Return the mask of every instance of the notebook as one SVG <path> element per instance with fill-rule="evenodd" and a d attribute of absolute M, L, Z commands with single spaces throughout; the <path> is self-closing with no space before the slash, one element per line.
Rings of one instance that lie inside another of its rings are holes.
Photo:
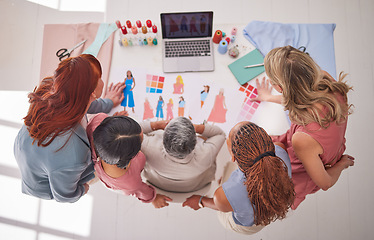
<path fill-rule="evenodd" d="M 206 11 L 204 12 L 190 12 L 168 13 L 160 13 L 161 21 L 162 35 L 163 72 L 185 72 L 208 71 L 214 71 L 214 64 L 212 38 L 213 16 L 213 11 Z"/>
<path fill-rule="evenodd" d="M 251 65 L 260 64 L 264 62 L 264 58 L 262 54 L 260 53 L 258 49 L 257 49 L 252 50 L 252 51 L 228 65 L 229 68 L 239 83 L 242 85 L 247 82 L 254 78 L 265 71 L 265 70 L 264 66 L 261 66 L 249 68 L 245 68 L 245 66 Z"/>

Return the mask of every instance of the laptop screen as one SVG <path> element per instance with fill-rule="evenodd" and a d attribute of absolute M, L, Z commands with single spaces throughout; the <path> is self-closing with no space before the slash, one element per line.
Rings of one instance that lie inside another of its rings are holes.
<path fill-rule="evenodd" d="M 185 38 L 197 38 L 212 37 L 213 14 L 212 10 L 208 12 L 193 12 L 171 13 L 160 13 L 162 30 L 162 35 L 164 39 Z"/>

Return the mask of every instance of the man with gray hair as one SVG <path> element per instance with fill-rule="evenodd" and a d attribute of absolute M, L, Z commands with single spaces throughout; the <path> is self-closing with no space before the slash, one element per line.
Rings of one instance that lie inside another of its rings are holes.
<path fill-rule="evenodd" d="M 170 121 L 144 122 L 140 123 L 144 134 L 144 139 L 142 144 L 141 151 L 145 154 L 147 161 L 144 170 L 144 175 L 149 182 L 155 186 L 166 191 L 175 192 L 190 192 L 198 190 L 210 183 L 214 179 L 216 168 L 216 158 L 221 148 L 225 141 L 225 134 L 219 127 L 210 125 L 195 125 L 188 119 L 184 117 L 177 117 Z"/>

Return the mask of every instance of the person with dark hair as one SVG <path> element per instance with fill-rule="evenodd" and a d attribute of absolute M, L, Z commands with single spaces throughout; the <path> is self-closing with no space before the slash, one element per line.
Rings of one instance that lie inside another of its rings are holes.
<path fill-rule="evenodd" d="M 286 151 L 280 143 L 273 144 L 271 137 L 267 134 L 265 130 L 253 123 L 249 122 L 240 122 L 231 130 L 227 142 L 228 148 L 233 161 L 227 164 L 222 179 L 223 184 L 215 191 L 213 199 L 205 196 L 194 195 L 188 198 L 182 205 L 190 207 L 195 210 L 206 207 L 219 211 L 218 216 L 221 223 L 224 227 L 238 233 L 247 234 L 253 234 L 259 231 L 265 226 L 276 220 L 285 218 L 288 211 L 295 197 L 293 185 L 291 178 L 291 171 L 290 160 Z"/>
<path fill-rule="evenodd" d="M 95 165 L 96 174 L 107 187 L 114 190 L 120 190 L 126 195 L 133 195 L 146 204 L 150 202 L 157 208 L 161 208 L 169 205 L 166 201 L 173 201 L 168 197 L 160 194 L 156 194 L 156 189 L 152 186 L 148 185 L 143 182 L 140 175 L 144 167 L 146 160 L 144 154 L 140 151 L 143 138 L 143 133 L 139 124 L 131 118 L 126 116 L 113 116 L 109 118 L 107 114 L 101 113 L 93 117 L 87 127 L 86 131 L 91 144 L 92 154 L 92 159 Z"/>
<path fill-rule="evenodd" d="M 145 134 L 143 143 L 141 148 L 147 159 L 147 163 L 144 169 L 144 176 L 150 183 L 161 189 L 172 192 L 190 192 L 198 190 L 206 186 L 214 180 L 216 168 L 216 158 L 225 140 L 225 133 L 217 126 L 199 124 L 195 125 L 188 118 L 182 117 L 177 117 L 170 121 L 163 121 L 149 122 L 145 121 L 140 123 Z M 201 133 L 201 137 L 196 135 Z"/>
<path fill-rule="evenodd" d="M 86 112 L 95 113 L 103 111 L 110 111 L 113 106 L 119 105 L 123 97 L 121 84 L 111 85 L 106 95 L 107 99 L 96 99 L 101 96 L 104 84 L 101 78 L 101 66 L 98 60 L 92 55 L 84 54 L 79 56 L 66 59 L 60 62 L 53 76 L 45 78 L 35 90 L 29 94 L 30 106 L 27 115 L 24 119 L 24 125 L 19 132 L 14 142 L 14 155 L 21 172 L 22 180 L 22 192 L 43 199 L 54 199 L 60 202 L 75 202 L 89 190 L 87 182 L 94 178 L 94 171 L 89 144 L 85 130 L 87 123 Z"/>

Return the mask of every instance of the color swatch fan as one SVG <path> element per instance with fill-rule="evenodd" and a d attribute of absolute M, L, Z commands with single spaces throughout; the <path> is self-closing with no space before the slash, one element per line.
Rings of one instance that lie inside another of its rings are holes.
<path fill-rule="evenodd" d="M 258 107 L 260 103 L 259 101 L 253 101 L 253 103 L 250 99 L 258 96 L 257 89 L 251 85 L 247 83 L 245 84 L 239 88 L 239 91 L 246 93 L 246 97 L 241 110 L 238 116 L 238 121 L 247 121 L 251 120 L 251 119 Z"/>

